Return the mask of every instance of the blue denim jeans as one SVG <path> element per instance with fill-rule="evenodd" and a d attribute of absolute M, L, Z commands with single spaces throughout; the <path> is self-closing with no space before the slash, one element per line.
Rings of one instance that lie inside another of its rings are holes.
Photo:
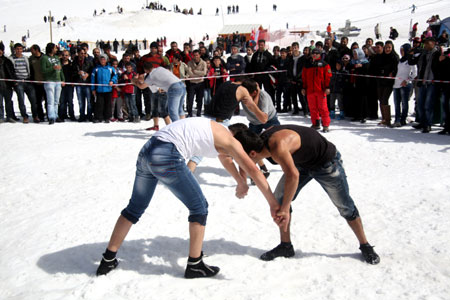
<path fill-rule="evenodd" d="M 180 81 L 171 85 L 168 90 L 167 93 L 168 101 L 167 99 L 168 105 L 168 112 L 170 117 L 173 122 L 180 119 L 180 116 L 183 116 L 184 114 L 183 106 L 184 104 L 186 92 L 186 88 L 184 84 Z"/>
<path fill-rule="evenodd" d="M 205 225 L 208 212 L 208 204 L 197 181 L 188 168 L 182 155 L 179 153 L 174 144 L 161 141 L 153 136 L 143 147 L 139 154 L 136 166 L 136 174 L 131 198 L 126 208 L 121 212 L 122 216 L 134 224 L 138 221 L 148 206 L 153 196 L 158 181 L 164 184 L 189 210 L 188 222 L 196 222 Z"/>
<path fill-rule="evenodd" d="M 135 94 L 132 94 L 124 93 L 124 98 L 126 102 L 127 108 L 128 106 L 128 112 L 130 117 L 135 117 L 139 116 L 138 111 L 136 104 L 135 98 Z"/>
<path fill-rule="evenodd" d="M 265 124 L 260 124 L 256 125 L 251 123 L 249 125 L 249 129 L 253 132 L 257 134 L 262 133 L 260 132 L 264 129 L 267 129 L 275 125 L 280 125 L 280 123 L 277 117 L 277 115 L 275 115 L 272 119 L 268 120 Z"/>
<path fill-rule="evenodd" d="M 151 113 L 152 117 L 159 117 L 164 118 L 168 116 L 168 108 L 167 97 L 167 93 L 163 93 L 157 92 L 151 94 Z"/>
<path fill-rule="evenodd" d="M 419 90 L 418 108 L 419 118 L 420 123 L 424 126 L 431 126 L 433 121 L 434 105 L 436 91 L 435 90 L 435 85 L 431 83 L 429 85 L 428 83 L 421 86 Z"/>
<path fill-rule="evenodd" d="M 77 86 L 76 89 L 77 96 L 79 105 L 80 119 L 84 120 L 85 118 L 86 120 L 86 112 L 85 114 L 86 108 L 86 103 L 87 105 L 87 116 L 89 119 L 92 118 L 91 96 L 91 90 L 90 86 Z"/>
<path fill-rule="evenodd" d="M 393 91 L 394 100 L 395 108 L 395 122 L 405 122 L 408 114 L 409 107 L 408 103 L 412 86 L 413 85 L 409 84 L 404 87 L 398 88 L 394 88 Z"/>
<path fill-rule="evenodd" d="M 210 88 L 206 88 L 204 89 L 204 93 L 203 102 L 205 107 L 210 104 L 210 103 L 212 99 L 211 93 L 211 89 Z"/>
<path fill-rule="evenodd" d="M 47 100 L 47 108 L 48 116 L 49 120 L 56 120 L 58 111 L 58 108 L 61 91 L 61 83 L 59 82 L 53 82 L 49 83 L 44 83 L 44 88 L 46 92 Z"/>
<path fill-rule="evenodd" d="M 24 100 L 24 94 L 26 94 L 28 98 L 31 105 L 32 115 L 33 117 L 37 117 L 37 110 L 35 92 L 34 87 L 31 83 L 25 82 L 21 83 L 19 82 L 14 88 L 15 91 L 17 95 L 21 116 L 24 118 L 28 118 L 29 117 L 26 111 L 26 108 Z"/>
<path fill-rule="evenodd" d="M 341 155 L 338 150 L 334 159 L 315 170 L 304 169 L 300 167 L 297 168 L 300 174 L 298 186 L 293 199 L 294 201 L 301 189 L 310 181 L 314 179 L 319 183 L 328 195 L 338 210 L 341 216 L 350 221 L 354 220 L 359 214 L 354 202 L 349 193 L 349 189 L 344 168 L 342 164 Z M 283 199 L 285 182 L 285 176 L 284 174 L 278 183 L 274 193 L 276 199 L 281 204 Z"/>

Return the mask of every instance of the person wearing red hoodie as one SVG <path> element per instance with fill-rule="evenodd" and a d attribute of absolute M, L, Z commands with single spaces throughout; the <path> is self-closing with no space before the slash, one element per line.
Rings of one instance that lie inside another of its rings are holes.
<path fill-rule="evenodd" d="M 323 132 L 329 132 L 330 118 L 327 106 L 327 95 L 330 94 L 329 84 L 332 75 L 330 66 L 326 62 L 321 59 L 321 52 L 317 49 L 313 49 L 311 60 L 307 62 L 303 70 L 302 75 L 303 88 L 301 92 L 304 96 L 306 95 L 310 111 L 311 119 L 313 125 L 311 127 L 317 130 L 320 130 L 320 120 L 322 118 Z"/>

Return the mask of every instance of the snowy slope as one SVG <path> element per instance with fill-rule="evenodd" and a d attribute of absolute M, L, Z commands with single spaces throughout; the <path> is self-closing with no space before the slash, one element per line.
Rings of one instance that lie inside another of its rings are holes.
<path fill-rule="evenodd" d="M 206 159 L 199 167 L 196 175 L 210 204 L 210 212 L 205 239 L 206 262 L 221 267 L 221 273 L 215 279 L 185 280 L 183 275 L 188 249 L 187 210 L 166 188 L 159 186 L 150 207 L 137 225 L 133 227 L 118 255 L 121 261 L 118 270 L 98 279 L 94 274 L 117 217 L 129 198 L 133 182 L 137 153 L 151 134 L 144 130 L 151 122 L 136 124 L 83 124 L 68 122 L 51 126 L 46 124 L 1 124 L 0 191 L 0 299 L 331 299 L 450 299 L 450 201 L 450 145 L 449 138 L 431 134 L 421 134 L 406 127 L 399 129 L 380 128 L 370 121 L 364 125 L 334 120 L 326 137 L 336 145 L 342 154 L 352 195 L 360 211 L 368 238 L 381 256 L 381 263 L 375 267 L 361 262 L 357 241 L 320 186 L 312 181 L 293 204 L 292 237 L 296 253 L 295 258 L 264 262 L 258 259 L 261 253 L 274 247 L 279 240 L 277 227 L 271 221 L 267 204 L 257 189 L 252 187 L 246 199 L 235 199 L 233 180 L 215 159 Z M 57 16 L 68 15 L 71 27 L 55 30 L 55 38 L 88 39 L 123 37 L 131 39 L 164 35 L 181 43 L 189 37 L 202 36 L 206 30 L 212 37 L 222 25 L 222 18 L 213 16 L 218 4 L 213 1 L 177 1 L 180 8 L 192 6 L 196 12 L 202 3 L 205 16 L 185 16 L 161 12 L 139 11 L 141 5 L 118 1 L 81 1 L 63 4 L 55 1 L 41 2 L 2 0 L 0 20 L 8 24 L 8 33 L 0 33 L 2 41 L 17 40 L 29 27 L 32 37 L 28 44 L 48 42 L 48 24 L 43 24 L 42 17 L 50 7 Z M 370 2 L 326 0 L 320 3 L 279 1 L 277 14 L 271 12 L 273 2 L 261 1 L 258 14 L 254 14 L 254 3 L 241 4 L 241 15 L 225 16 L 225 24 L 258 22 L 276 29 L 284 28 L 286 23 L 322 31 L 327 23 L 341 27 L 347 18 L 360 21 L 353 24 L 362 28 L 361 40 L 373 35 L 374 22 L 382 22 L 385 37 L 390 24 L 398 27 L 401 39 L 406 39 L 409 23 L 411 1 Z M 431 14 L 439 13 L 442 18 L 449 15 L 448 1 L 414 1 L 418 8 L 413 18 L 421 25 Z M 91 18 L 93 8 L 112 10 L 119 4 L 124 7 L 125 14 Z M 280 114 L 280 122 L 310 126 L 310 121 L 302 117 Z M 270 166 L 269 182 L 273 189 L 281 175 L 280 167 Z M 246 122 L 244 117 L 235 117 L 232 122 Z M 223 8 L 234 3 L 222 3 Z"/>

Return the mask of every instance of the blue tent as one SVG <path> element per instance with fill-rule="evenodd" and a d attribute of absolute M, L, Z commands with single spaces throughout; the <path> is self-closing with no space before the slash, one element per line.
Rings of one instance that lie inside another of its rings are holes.
<path fill-rule="evenodd" d="M 441 24 L 440 28 L 438 37 L 439 36 L 440 36 L 444 30 L 449 34 L 450 34 L 450 17 L 449 17 L 445 18 L 445 19 L 441 21 L 440 26 Z"/>

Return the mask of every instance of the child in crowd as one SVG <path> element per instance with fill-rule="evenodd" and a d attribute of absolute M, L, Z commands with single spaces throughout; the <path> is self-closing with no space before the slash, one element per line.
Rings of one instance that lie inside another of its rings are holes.
<path fill-rule="evenodd" d="M 114 122 L 117 121 L 124 122 L 122 110 L 123 100 L 120 94 L 121 90 L 121 88 L 117 86 L 113 86 L 111 107 L 112 106 L 111 112 L 112 112 L 110 121 Z M 122 70 L 118 67 L 118 61 L 116 60 L 112 60 L 111 63 L 112 67 L 115 69 L 118 76 L 120 78 L 122 74 Z M 115 118 L 115 113 L 117 116 L 117 118 Z"/>
<path fill-rule="evenodd" d="M 132 64 L 129 62 L 125 64 L 126 72 L 122 74 L 122 82 L 127 84 L 122 89 L 123 94 L 126 104 L 128 108 L 129 118 L 129 122 L 133 122 L 138 123 L 140 122 L 140 117 L 137 110 L 135 99 L 135 88 L 133 84 L 131 84 L 131 79 L 136 76 L 136 72 L 133 71 Z"/>

